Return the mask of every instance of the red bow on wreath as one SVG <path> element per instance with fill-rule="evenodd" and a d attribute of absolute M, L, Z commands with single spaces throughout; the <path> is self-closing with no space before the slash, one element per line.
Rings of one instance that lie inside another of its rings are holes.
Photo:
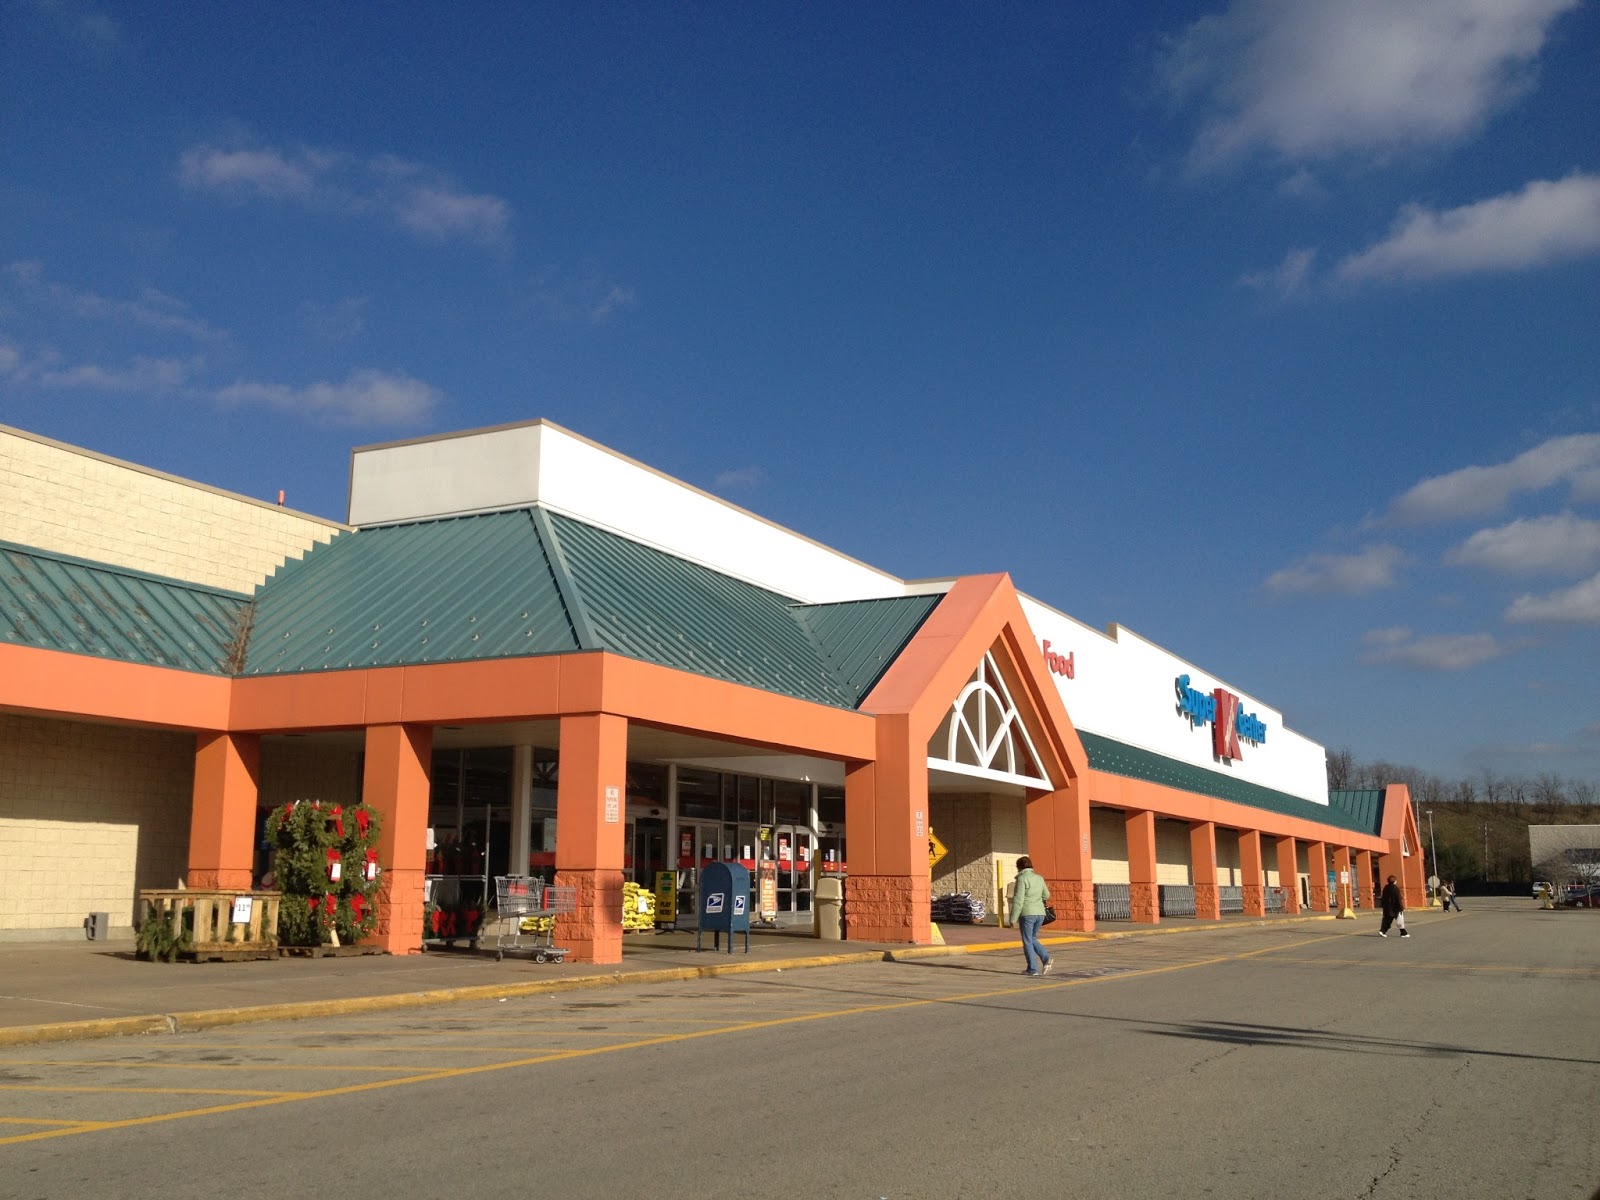
<path fill-rule="evenodd" d="M 337 805 L 332 808 L 331 817 L 334 823 L 336 836 L 343 838 L 345 833 L 343 821 L 342 817 L 343 809 L 342 805 Z"/>
<path fill-rule="evenodd" d="M 368 812 L 364 806 L 358 808 L 355 813 L 358 832 L 359 836 L 364 839 L 368 833 L 370 825 L 370 817 Z"/>
<path fill-rule="evenodd" d="M 331 920 L 336 915 L 337 905 L 337 899 L 331 894 L 325 894 L 323 901 L 323 907 L 326 917 Z"/>
<path fill-rule="evenodd" d="M 354 893 L 351 898 L 351 906 L 354 919 L 358 923 L 363 920 L 365 905 L 364 897 L 359 893 Z"/>

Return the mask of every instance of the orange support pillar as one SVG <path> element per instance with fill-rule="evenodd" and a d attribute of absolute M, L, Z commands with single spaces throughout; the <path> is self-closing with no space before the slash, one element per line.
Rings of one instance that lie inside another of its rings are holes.
<path fill-rule="evenodd" d="M 1190 824 L 1191 877 L 1195 892 L 1195 915 L 1197 919 L 1215 920 L 1220 918 L 1220 897 L 1217 870 L 1215 822 L 1197 821 Z"/>
<path fill-rule="evenodd" d="M 1142 923 L 1160 923 L 1155 826 L 1155 815 L 1152 811 L 1136 811 L 1127 812 L 1125 819 L 1130 887 L 1131 921 Z"/>
<path fill-rule="evenodd" d="M 1051 902 L 1058 915 L 1058 927 L 1087 933 L 1095 928 L 1095 906 L 1093 890 L 1089 811 L 1086 795 L 1079 786 L 1074 786 L 1029 797 L 1026 810 L 1028 850 L 1036 871 L 1044 877 L 1051 894 Z"/>
<path fill-rule="evenodd" d="M 1260 831 L 1256 830 L 1241 830 L 1239 836 L 1240 870 L 1242 882 L 1243 915 L 1260 917 L 1265 914 L 1264 892 L 1265 884 Z"/>
<path fill-rule="evenodd" d="M 924 944 L 932 942 L 931 883 L 928 859 L 927 739 L 915 745 L 908 714 L 886 714 L 875 719 L 877 760 L 847 767 L 845 786 L 846 833 L 848 864 L 844 911 L 847 940 Z"/>
<path fill-rule="evenodd" d="M 378 896 L 379 921 L 371 940 L 392 954 L 421 953 L 424 928 L 424 885 L 426 866 L 426 840 L 431 782 L 432 728 L 427 726 L 381 725 L 366 729 L 362 800 L 380 814 L 380 826 L 377 850 L 381 872 Z"/>
<path fill-rule="evenodd" d="M 255 829 L 259 789 L 260 747 L 259 735 L 223 734 L 197 734 L 186 886 L 196 890 L 248 891 L 252 888 Z"/>
<path fill-rule="evenodd" d="M 1307 844 L 1307 869 L 1309 881 L 1310 910 L 1320 912 L 1328 911 L 1330 907 L 1330 895 L 1328 885 L 1328 862 L 1325 842 L 1312 842 Z"/>
<path fill-rule="evenodd" d="M 1372 910 L 1377 907 L 1382 881 L 1378 881 L 1374 871 L 1374 854 L 1370 851 L 1360 851 L 1355 854 L 1355 865 L 1353 876 L 1361 888 L 1360 896 L 1362 909 Z M 1385 881 L 1389 872 L 1400 876 L 1400 871 L 1383 871 Z"/>
<path fill-rule="evenodd" d="M 1334 871 L 1336 891 L 1334 902 L 1338 915 L 1353 915 L 1354 901 L 1355 877 L 1352 868 L 1352 854 L 1347 846 L 1337 846 L 1333 853 Z"/>
<path fill-rule="evenodd" d="M 561 717 L 557 795 L 556 884 L 576 888 L 576 913 L 558 918 L 557 933 L 577 961 L 599 964 L 621 963 L 623 950 L 623 912 L 625 801 L 628 723 L 625 717 L 600 713 Z"/>
<path fill-rule="evenodd" d="M 1287 915 L 1299 914 L 1301 908 L 1300 897 L 1297 844 L 1294 836 L 1275 837 L 1277 866 L 1280 888 L 1283 894 L 1283 913 Z"/>

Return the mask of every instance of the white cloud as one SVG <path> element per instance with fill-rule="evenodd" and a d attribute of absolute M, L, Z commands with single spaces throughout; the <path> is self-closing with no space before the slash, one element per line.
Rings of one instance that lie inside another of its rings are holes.
<path fill-rule="evenodd" d="M 1540 596 L 1525 594 L 1515 599 L 1503 616 L 1506 621 L 1516 623 L 1600 624 L 1600 573 L 1574 586 Z"/>
<path fill-rule="evenodd" d="M 279 384 L 240 381 L 215 393 L 215 399 L 224 404 L 260 404 L 286 413 L 349 425 L 417 424 L 428 418 L 444 396 L 436 388 L 404 374 L 367 369 L 355 371 L 342 383 L 317 382 L 300 388 Z"/>
<path fill-rule="evenodd" d="M 364 331 L 369 297 L 345 297 L 333 304 L 306 300 L 299 308 L 300 317 L 317 337 L 332 342 L 346 341 L 357 337 Z"/>
<path fill-rule="evenodd" d="M 1407 206 L 1395 222 L 1388 237 L 1339 263 L 1337 277 L 1351 281 L 1370 279 L 1420 279 L 1493 271 L 1518 271 L 1600 252 L 1600 175 L 1576 173 L 1559 180 L 1535 180 L 1520 190 L 1439 213 L 1416 205 Z"/>
<path fill-rule="evenodd" d="M 742 468 L 727 470 L 718 473 L 715 478 L 715 486 L 719 488 L 749 488 L 757 486 L 764 480 L 764 470 L 758 466 L 749 466 Z"/>
<path fill-rule="evenodd" d="M 385 154 L 362 161 L 350 155 L 308 148 L 290 151 L 273 148 L 226 150 L 201 144 L 186 151 L 180 157 L 178 178 L 192 190 L 250 198 L 298 202 L 319 210 L 350 214 L 383 213 L 404 229 L 421 236 L 442 239 L 459 237 L 495 243 L 505 238 L 512 217 L 509 202 L 495 195 L 463 191 L 442 173 L 426 165 Z"/>
<path fill-rule="evenodd" d="M 173 392 L 185 386 L 199 367 L 198 361 L 136 357 L 126 367 L 108 368 L 93 364 L 82 364 L 61 369 L 51 368 L 39 370 L 32 380 L 40 387 L 55 390 L 82 390 L 146 394 L 161 394 Z"/>
<path fill-rule="evenodd" d="M 1290 250 L 1278 267 L 1269 271 L 1248 273 L 1241 277 L 1240 284 L 1260 290 L 1270 291 L 1287 298 L 1303 294 L 1307 289 L 1310 273 L 1317 251 L 1308 248 Z"/>
<path fill-rule="evenodd" d="M 1395 571 L 1406 561 L 1403 552 L 1392 545 L 1377 545 L 1352 555 L 1315 554 L 1307 556 L 1295 564 L 1275 572 L 1265 580 L 1266 591 L 1275 595 L 1308 594 L 1333 594 L 1348 595 L 1363 594 L 1391 586 L 1395 583 Z"/>
<path fill-rule="evenodd" d="M 1488 114 L 1525 90 L 1552 21 L 1578 5 L 1578 0 L 1319 0 L 1286 4 L 1279 0 L 1235 0 L 1226 11 L 1199 19 L 1173 40 L 1164 66 L 1166 82 L 1177 97 L 1199 99 L 1205 116 L 1191 156 L 1197 165 L 1214 167 L 1260 149 L 1298 160 L 1452 142 L 1477 130 Z"/>
<path fill-rule="evenodd" d="M 444 238 L 459 235 L 492 242 L 502 237 L 508 225 L 510 208 L 506 201 L 491 195 L 471 195 L 434 186 L 410 188 L 392 199 L 394 214 L 402 226 L 426 236 Z"/>
<path fill-rule="evenodd" d="M 1500 510 L 1514 493 L 1542 490 L 1566 481 L 1579 495 L 1600 465 L 1600 434 L 1580 434 L 1551 439 L 1505 463 L 1488 466 L 1471 466 L 1420 481 L 1392 503 L 1385 518 L 1391 524 L 1415 524 L 1488 514 Z"/>
<path fill-rule="evenodd" d="M 1395 664 L 1439 671 L 1456 671 L 1466 669 L 1501 656 L 1508 651 L 1489 633 L 1417 636 L 1406 626 L 1369 631 L 1362 639 L 1365 649 L 1361 656 L 1363 662 L 1375 664 Z"/>
<path fill-rule="evenodd" d="M 1521 519 L 1499 527 L 1480 530 L 1445 555 L 1448 564 L 1478 567 L 1509 573 L 1552 572 L 1580 574 L 1600 566 L 1600 521 L 1579 517 L 1569 511 L 1564 513 Z"/>
<path fill-rule="evenodd" d="M 218 341 L 227 339 L 227 334 L 190 315 L 182 302 L 153 288 L 145 288 L 136 300 L 105 297 L 91 291 L 80 291 L 44 278 L 42 264 L 33 261 L 7 263 L 3 274 L 35 304 L 49 303 L 82 319 L 101 319 L 120 324 L 132 324 L 162 332 L 179 334 L 197 341 Z"/>
<path fill-rule="evenodd" d="M 590 323 L 599 324 L 606 320 L 616 311 L 621 308 L 633 307 L 636 303 L 635 291 L 625 286 L 617 285 L 611 287 L 599 301 L 590 308 Z"/>
<path fill-rule="evenodd" d="M 317 189 L 318 177 L 329 164 L 318 157 L 302 153 L 295 162 L 276 149 L 227 151 L 204 145 L 185 151 L 180 160 L 179 180 L 191 188 L 252 194 L 272 198 L 310 199 Z"/>

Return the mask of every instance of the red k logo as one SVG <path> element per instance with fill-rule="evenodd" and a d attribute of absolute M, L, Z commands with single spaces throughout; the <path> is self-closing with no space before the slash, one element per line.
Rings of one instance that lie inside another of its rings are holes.
<path fill-rule="evenodd" d="M 1236 695 L 1219 688 L 1213 692 L 1216 703 L 1216 712 L 1212 723 L 1214 755 L 1232 760 L 1241 758 L 1241 753 L 1237 725 L 1240 703 L 1240 698 Z"/>

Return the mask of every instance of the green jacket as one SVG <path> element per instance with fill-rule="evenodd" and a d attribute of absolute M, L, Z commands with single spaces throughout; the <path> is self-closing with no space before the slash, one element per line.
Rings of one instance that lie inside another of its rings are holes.
<path fill-rule="evenodd" d="M 1016 881 L 1011 909 L 1011 921 L 1014 925 L 1021 916 L 1043 916 L 1050 894 L 1043 877 L 1030 868 L 1026 868 L 1019 873 Z"/>

